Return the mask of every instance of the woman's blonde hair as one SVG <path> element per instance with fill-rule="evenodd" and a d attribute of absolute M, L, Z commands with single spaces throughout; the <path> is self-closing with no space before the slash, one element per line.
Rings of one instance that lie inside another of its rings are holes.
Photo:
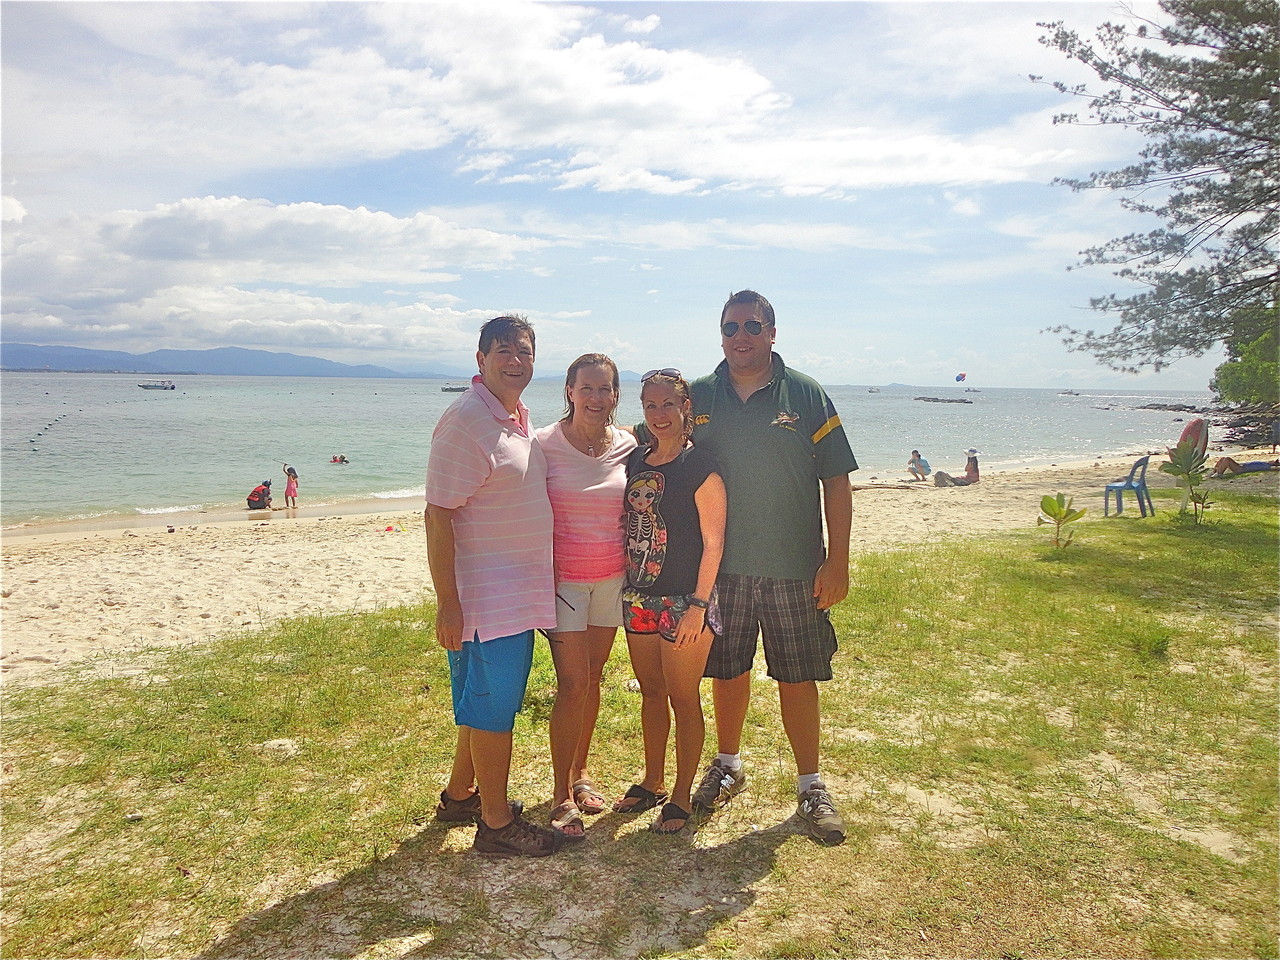
<path fill-rule="evenodd" d="M 689 382 L 681 375 L 668 373 L 656 372 L 643 381 L 641 389 L 641 400 L 643 401 L 644 388 L 649 384 L 656 381 L 669 384 L 680 399 L 689 403 L 689 411 L 684 415 L 683 432 L 685 439 L 691 442 L 694 423 L 692 406 L 691 389 Z"/>

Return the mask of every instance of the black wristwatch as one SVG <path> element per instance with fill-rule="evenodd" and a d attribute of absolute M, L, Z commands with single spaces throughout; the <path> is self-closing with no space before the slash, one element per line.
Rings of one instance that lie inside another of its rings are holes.
<path fill-rule="evenodd" d="M 690 596 L 688 599 L 689 606 L 694 607 L 698 607 L 704 609 L 709 609 L 709 601 L 700 598 L 695 596 Z"/>

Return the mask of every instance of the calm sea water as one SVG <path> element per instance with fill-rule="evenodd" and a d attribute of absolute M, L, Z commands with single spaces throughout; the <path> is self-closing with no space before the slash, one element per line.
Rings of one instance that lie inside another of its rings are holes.
<path fill-rule="evenodd" d="M 277 505 L 283 504 L 282 460 L 299 469 L 302 506 L 340 505 L 354 501 L 422 497 L 431 429 L 457 394 L 441 392 L 442 381 L 194 376 L 179 378 L 176 391 L 143 391 L 135 378 L 121 375 L 6 373 L 0 379 L 0 522 L 6 527 L 71 519 L 123 519 L 139 516 L 242 510 L 249 489 L 271 477 Z M 905 476 L 902 466 L 911 448 L 919 448 L 936 469 L 962 470 L 964 449 L 976 445 L 986 469 L 1124 454 L 1174 443 L 1180 431 L 1179 414 L 1136 409 L 1147 402 L 1209 404 L 1209 393 L 1113 391 L 1061 396 L 1056 391 L 988 388 L 973 394 L 956 387 L 883 387 L 878 394 L 857 386 L 829 386 L 862 469 L 856 478 Z M 558 418 L 563 410 L 561 382 L 540 379 L 524 395 L 538 426 Z M 624 383 L 620 422 L 639 421 L 638 383 Z M 912 398 L 922 395 L 971 399 L 971 404 L 925 403 Z M 351 465 L 329 465 L 333 454 L 345 454 Z"/>

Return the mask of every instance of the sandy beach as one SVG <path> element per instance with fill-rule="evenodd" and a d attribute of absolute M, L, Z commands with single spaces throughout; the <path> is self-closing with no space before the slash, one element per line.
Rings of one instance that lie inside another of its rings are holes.
<path fill-rule="evenodd" d="M 346 510 L 261 514 L 105 530 L 34 528 L 3 537 L 0 589 L 0 668 L 7 679 L 38 678 L 57 665 L 87 660 L 109 673 L 127 669 L 128 657 L 102 657 L 160 646 L 200 644 L 229 631 L 253 628 L 290 616 L 360 610 L 412 602 L 431 594 L 419 503 L 395 500 L 368 513 L 368 506 Z M 985 473 L 980 484 L 965 488 L 937 488 L 931 483 L 906 483 L 904 475 L 855 473 L 852 547 L 856 552 L 992 531 L 1035 528 L 1040 496 L 1062 492 L 1090 511 L 1087 520 L 1102 516 L 1104 484 L 1127 473 L 1134 457 Z M 1208 488 L 1277 488 L 1280 473 L 1260 473 L 1207 482 Z M 1153 488 L 1173 487 L 1173 479 L 1154 469 L 1161 458 L 1153 456 L 1147 482 Z M 1231 452 L 1237 460 L 1272 459 L 1264 450 Z M 1131 494 L 1126 497 L 1125 518 L 1137 520 L 1137 506 Z M 959 473 L 962 463 L 934 465 Z"/>

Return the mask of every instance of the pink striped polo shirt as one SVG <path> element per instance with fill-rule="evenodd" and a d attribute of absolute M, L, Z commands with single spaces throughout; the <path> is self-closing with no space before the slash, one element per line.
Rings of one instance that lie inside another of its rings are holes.
<path fill-rule="evenodd" d="M 573 582 L 596 582 L 620 575 L 625 569 L 621 523 L 626 482 L 625 464 L 628 456 L 638 445 L 631 434 L 610 426 L 612 441 L 605 454 L 598 458 L 587 455 L 573 446 L 564 434 L 563 423 L 557 422 L 537 430 L 535 434 L 547 460 L 547 487 L 554 514 L 554 551 L 557 580 Z"/>
<path fill-rule="evenodd" d="M 546 459 L 530 429 L 529 410 L 519 402 L 519 417 L 511 415 L 476 376 L 472 388 L 461 395 L 442 415 L 433 433 L 426 480 L 426 502 L 454 511 L 455 570 L 464 620 L 462 637 L 484 641 L 513 635 L 535 628 L 553 628 L 556 623 L 552 536 L 553 514 L 546 490 Z"/>

